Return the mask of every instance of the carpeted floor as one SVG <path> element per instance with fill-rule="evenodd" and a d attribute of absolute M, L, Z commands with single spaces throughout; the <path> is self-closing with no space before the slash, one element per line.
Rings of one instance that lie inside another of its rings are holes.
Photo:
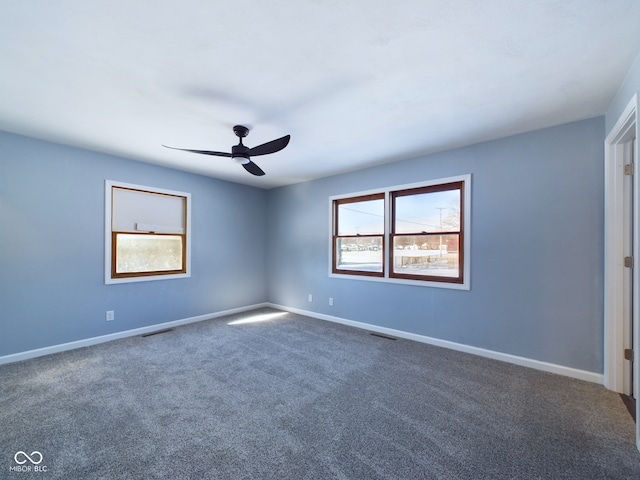
<path fill-rule="evenodd" d="M 547 479 L 640 479 L 640 454 L 635 447 L 634 424 L 620 396 L 597 385 L 401 339 L 390 340 L 356 329 L 288 313 L 262 322 L 241 323 L 277 311 L 266 309 L 180 327 L 158 335 L 129 338 L 0 367 L 0 478 L 79 479 Z"/>

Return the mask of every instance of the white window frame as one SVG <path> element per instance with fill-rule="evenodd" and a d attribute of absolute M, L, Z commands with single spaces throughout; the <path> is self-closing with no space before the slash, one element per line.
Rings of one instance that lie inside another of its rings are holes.
<path fill-rule="evenodd" d="M 105 224 L 104 231 L 105 235 L 104 262 L 104 266 L 105 284 L 115 284 L 186 278 L 191 277 L 191 194 L 189 193 L 164 189 L 109 180 L 105 180 Z M 146 275 L 117 278 L 112 277 L 112 207 L 113 203 L 112 194 L 114 187 L 141 191 L 153 194 L 162 194 L 183 197 L 186 199 L 185 220 L 185 269 L 185 273 Z"/>
<path fill-rule="evenodd" d="M 386 187 L 332 196 L 329 197 L 329 222 L 328 275 L 333 278 L 401 284 L 428 287 L 462 290 L 470 290 L 471 238 L 471 174 L 462 175 L 436 179 L 420 182 Z M 389 254 L 384 253 L 383 258 L 383 265 L 384 277 L 333 272 L 333 243 L 334 223 L 333 209 L 334 201 L 340 199 L 384 193 L 385 197 L 385 212 L 384 249 L 386 253 L 390 241 L 391 221 L 391 192 L 463 181 L 464 191 L 463 206 L 464 210 L 463 221 L 464 226 L 463 249 L 464 254 L 463 271 L 463 283 L 457 283 L 396 278 L 390 276 Z"/>

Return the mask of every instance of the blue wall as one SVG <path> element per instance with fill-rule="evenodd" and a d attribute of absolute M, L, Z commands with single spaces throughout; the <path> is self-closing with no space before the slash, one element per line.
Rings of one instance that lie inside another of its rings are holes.
<path fill-rule="evenodd" d="M 415 159 L 268 191 L 267 263 L 269 300 L 274 303 L 552 363 L 598 373 L 603 371 L 603 164 L 604 116 Z M 463 291 L 328 277 L 330 218 L 328 196 L 472 173 L 471 291 Z M 328 297 L 334 297 L 334 306 L 328 306 Z M 313 294 L 314 302 L 308 303 L 308 293 Z"/>
<path fill-rule="evenodd" d="M 266 194 L 263 190 L 151 165 L 0 132 L 0 356 L 194 316 L 207 314 L 266 301 L 264 251 L 265 238 Z M 192 278 L 104 286 L 104 179 L 192 193 Z M 115 322 L 105 322 L 105 310 L 115 310 Z"/>

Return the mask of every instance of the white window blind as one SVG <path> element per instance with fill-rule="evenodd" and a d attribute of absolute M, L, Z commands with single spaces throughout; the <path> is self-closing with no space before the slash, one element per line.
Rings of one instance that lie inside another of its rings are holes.
<path fill-rule="evenodd" d="M 184 233 L 185 225 L 186 198 L 182 196 L 169 195 L 112 186 L 112 231 L 127 232 L 152 231 L 158 233 L 175 233 L 180 234 Z"/>

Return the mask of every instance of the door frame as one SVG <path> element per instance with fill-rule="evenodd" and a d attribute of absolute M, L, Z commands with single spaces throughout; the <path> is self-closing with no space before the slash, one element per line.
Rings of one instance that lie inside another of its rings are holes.
<path fill-rule="evenodd" d="M 624 164 L 629 161 L 629 141 L 635 137 L 635 155 L 638 156 L 638 94 L 634 94 L 613 128 L 605 140 L 605 216 L 604 261 L 605 286 L 604 297 L 604 384 L 606 388 L 621 393 L 628 393 L 627 369 L 624 358 L 625 341 L 629 325 L 625 323 L 624 306 L 625 298 L 624 293 L 625 269 L 624 263 L 625 249 L 625 238 L 624 177 Z M 640 400 L 638 393 L 640 381 L 640 352 L 639 343 L 640 332 L 638 315 L 640 311 L 640 241 L 638 220 L 640 189 L 639 191 L 640 161 L 636 160 L 635 173 L 632 178 L 633 186 L 633 207 L 634 217 L 632 249 L 636 258 L 633 273 L 633 310 L 632 314 L 634 327 L 633 349 L 636 357 L 633 382 L 637 408 L 636 415 L 636 442 L 640 451 Z"/>

